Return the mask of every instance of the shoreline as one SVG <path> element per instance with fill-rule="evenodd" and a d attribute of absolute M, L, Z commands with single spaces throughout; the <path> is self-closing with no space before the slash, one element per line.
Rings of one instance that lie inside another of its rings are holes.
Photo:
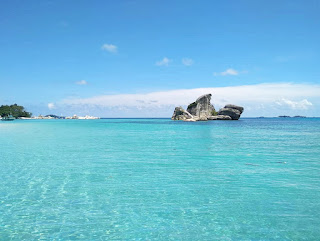
<path fill-rule="evenodd" d="M 172 120 L 171 119 L 170 117 L 98 117 L 100 118 L 90 119 L 84 119 L 78 118 L 80 119 L 61 118 L 18 118 L 15 120 L 90 120 L 109 119 L 168 119 Z M 293 119 L 307 119 L 316 118 L 320 118 L 320 116 L 318 117 L 290 117 L 286 118 L 278 117 L 242 117 L 238 120 L 245 119 L 286 119 L 284 120 Z"/>

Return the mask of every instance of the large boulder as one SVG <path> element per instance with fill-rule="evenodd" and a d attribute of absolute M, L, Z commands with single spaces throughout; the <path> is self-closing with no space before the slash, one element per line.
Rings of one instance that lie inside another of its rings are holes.
<path fill-rule="evenodd" d="M 230 116 L 232 120 L 238 120 L 240 117 L 244 109 L 245 108 L 238 106 L 229 104 L 225 106 L 226 107 L 220 109 L 218 113 L 218 115 L 223 115 Z"/>
<path fill-rule="evenodd" d="M 189 112 L 185 110 L 181 107 L 176 107 L 174 111 L 173 115 L 171 119 L 174 120 L 184 120 L 184 121 L 189 119 L 193 119 L 193 117 Z"/>
<path fill-rule="evenodd" d="M 199 117 L 200 120 L 205 120 L 210 116 L 212 116 L 215 111 L 214 106 L 210 103 L 212 94 L 206 94 L 201 96 L 195 101 L 188 106 L 187 110 L 190 114 L 194 116 Z"/>
<path fill-rule="evenodd" d="M 212 116 L 208 117 L 208 120 L 232 120 L 232 118 L 230 116 L 226 115 L 215 115 L 217 116 Z"/>
<path fill-rule="evenodd" d="M 224 108 L 228 108 L 235 109 L 239 110 L 241 113 L 241 115 L 244 110 L 244 108 L 243 107 L 231 104 L 227 104 L 227 106 L 226 104 Z"/>
<path fill-rule="evenodd" d="M 173 115 L 171 119 L 174 120 L 180 120 L 193 122 L 194 121 L 220 120 L 238 120 L 243 112 L 244 108 L 240 106 L 229 104 L 224 107 L 220 109 L 218 113 L 215 110 L 214 106 L 210 103 L 212 94 L 207 94 L 199 97 L 196 101 L 192 103 L 188 106 L 187 110 L 185 110 L 181 107 L 176 107 L 174 111 Z"/>

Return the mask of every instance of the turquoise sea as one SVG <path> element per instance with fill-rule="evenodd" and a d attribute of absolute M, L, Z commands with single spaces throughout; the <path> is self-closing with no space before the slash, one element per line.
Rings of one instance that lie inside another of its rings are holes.
<path fill-rule="evenodd" d="M 111 119 L 89 120 L 16 120 L 12 122 L 0 122 L 0 240 L 278 240 L 320 240 L 320 118 L 273 118 L 257 119 L 243 118 L 238 121 L 180 122 L 167 119 Z"/>

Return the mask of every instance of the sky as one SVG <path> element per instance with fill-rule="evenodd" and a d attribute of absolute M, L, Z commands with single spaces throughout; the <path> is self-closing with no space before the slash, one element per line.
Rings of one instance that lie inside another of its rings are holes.
<path fill-rule="evenodd" d="M 116 1 L 98 0 L 37 0 L 1 0 L 0 8 L 0 105 L 16 103 L 23 106 L 34 115 L 56 114 L 66 116 L 75 114 L 80 115 L 93 115 L 101 117 L 171 117 L 175 106 L 185 107 L 202 94 L 212 93 L 212 104 L 218 109 L 230 103 L 245 107 L 244 117 L 292 115 L 320 116 L 320 1 L 272 0 L 180 1 L 120 0 Z"/>

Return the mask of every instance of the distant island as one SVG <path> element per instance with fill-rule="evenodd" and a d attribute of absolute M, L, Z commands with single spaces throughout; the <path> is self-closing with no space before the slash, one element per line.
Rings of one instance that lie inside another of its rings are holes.
<path fill-rule="evenodd" d="M 277 116 L 280 118 L 306 118 L 306 116 L 299 116 L 301 115 L 293 116 L 293 117 L 285 115 Z"/>
<path fill-rule="evenodd" d="M 222 108 L 217 112 L 214 107 L 211 103 L 211 94 L 206 94 L 201 96 L 194 102 L 188 105 L 187 110 L 184 110 L 181 106 L 175 108 L 173 115 L 171 119 L 176 120 L 190 121 L 192 122 L 197 121 L 220 120 L 238 120 L 243 112 L 244 108 L 240 106 L 229 104 Z"/>
<path fill-rule="evenodd" d="M 32 112 L 27 112 L 24 107 L 16 104 L 12 104 L 14 105 L 1 105 L 0 108 L 0 120 L 8 120 L 21 119 L 25 120 L 32 119 L 82 119 L 87 120 L 96 119 L 100 119 L 100 117 L 91 116 L 89 115 L 83 116 L 79 116 L 75 115 L 66 117 L 62 116 L 59 116 L 52 114 L 47 115 L 43 116 L 42 115 L 36 116 L 32 116 Z"/>
<path fill-rule="evenodd" d="M 33 115 L 32 114 L 31 112 L 27 112 L 24 107 L 16 104 L 12 104 L 14 105 L 1 105 L 0 108 L 0 116 L 2 117 L 6 117 L 11 115 L 15 118 L 20 118 L 22 117 L 29 118 Z"/>
<path fill-rule="evenodd" d="M 76 119 L 85 120 L 100 119 L 100 117 L 90 116 L 89 115 L 83 116 L 79 116 L 75 115 L 71 116 L 64 117 L 66 116 L 58 116 L 53 114 L 49 114 L 49 115 L 42 116 L 42 115 L 31 117 L 21 117 L 19 118 L 24 120 L 33 119 L 37 119 L 35 120 L 42 119 L 40 120 L 45 119 Z"/>

